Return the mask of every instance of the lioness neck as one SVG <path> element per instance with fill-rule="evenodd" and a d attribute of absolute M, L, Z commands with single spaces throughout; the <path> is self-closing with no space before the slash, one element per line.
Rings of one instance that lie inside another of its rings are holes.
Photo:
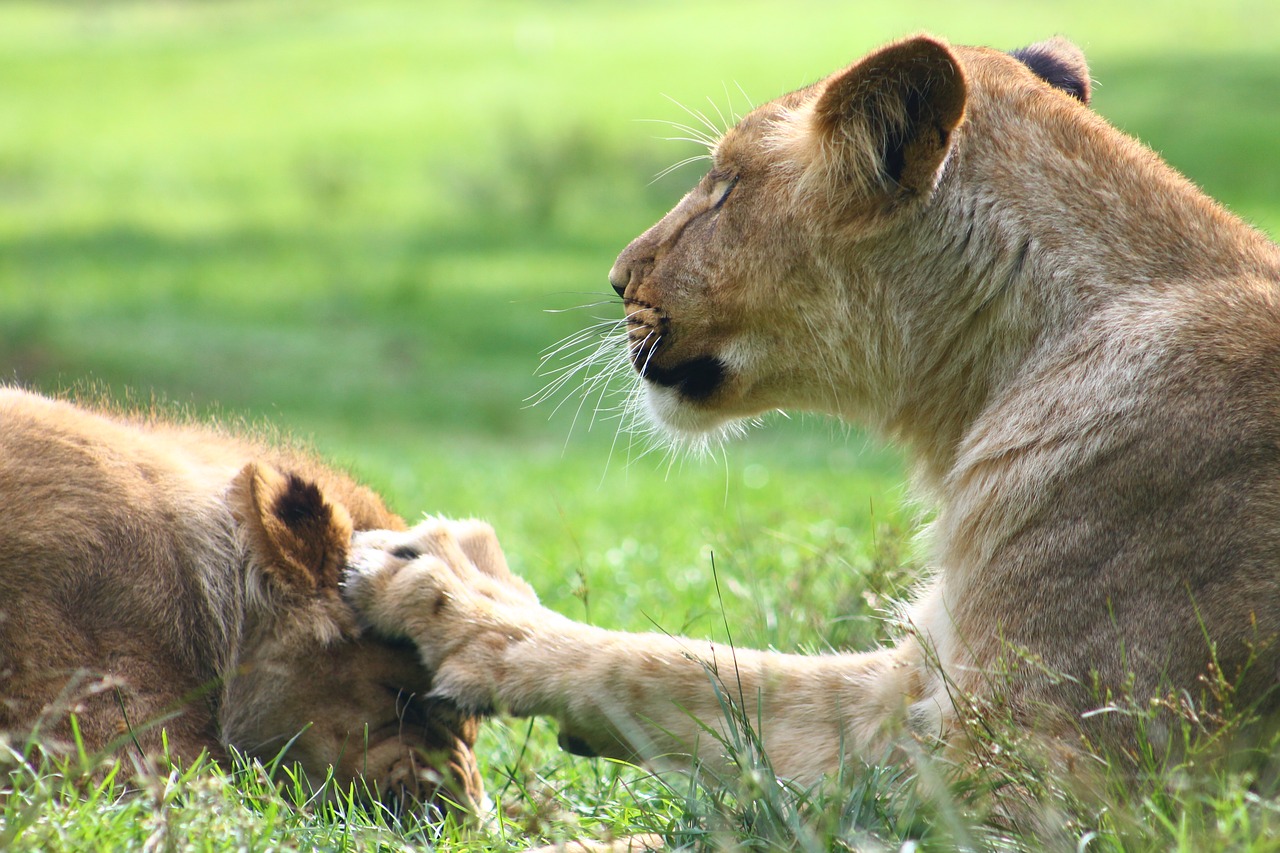
<path fill-rule="evenodd" d="M 973 104 L 934 195 L 921 212 L 880 238 L 863 259 L 879 270 L 894 303 L 888 313 L 897 320 L 886 332 L 904 370 L 887 405 L 884 424 L 891 434 L 913 447 L 923 486 L 937 486 L 954 465 L 956 453 L 970 427 L 1011 382 L 1081 341 L 1082 330 L 1102 311 L 1123 313 L 1125 304 L 1145 305 L 1170 293 L 1215 295 L 1233 287 L 1273 303 L 1280 295 L 1280 253 L 1268 239 L 1203 194 L 1148 149 L 1070 101 L 1031 122 L 1018 117 L 1024 106 L 1008 93 Z"/>

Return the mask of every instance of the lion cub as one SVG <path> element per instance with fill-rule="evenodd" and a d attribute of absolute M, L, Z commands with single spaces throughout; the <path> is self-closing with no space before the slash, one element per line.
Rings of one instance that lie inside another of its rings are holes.
<path fill-rule="evenodd" d="M 931 532 L 933 574 L 903 611 L 901 641 L 867 653 L 802 656 L 725 649 L 694 640 L 617 633 L 580 625 L 540 608 L 524 588 L 495 570 L 496 544 L 479 556 L 455 545 L 447 522 L 357 537 L 346 589 L 368 620 L 386 635 L 411 638 L 434 677 L 433 695 L 479 714 L 494 708 L 558 718 L 567 744 L 582 751 L 720 760 L 720 745 L 703 727 L 723 728 L 725 697 L 745 704 L 780 775 L 809 780 L 854 754 L 875 758 L 904 733 L 948 739 L 962 724 L 956 697 L 1000 705 L 1020 723 L 1055 737 L 1121 747 L 1134 741 L 1132 709 L 1171 689 L 1206 702 L 1202 677 L 1231 681 L 1235 705 L 1275 717 L 1280 696 L 1280 250 L 1088 108 L 1089 73 L 1077 48 L 1059 39 L 1009 54 L 916 36 L 880 49 L 832 76 L 757 108 L 714 145 L 711 170 L 673 210 L 623 251 L 609 277 L 625 305 L 631 361 L 652 420 L 678 435 L 700 434 L 775 408 L 818 411 L 867 424 L 905 445 L 916 461 L 919 486 L 937 509 Z M 1159 744 L 1163 730 L 1158 719 L 1146 733 Z"/>
<path fill-rule="evenodd" d="M 76 736 L 91 754 L 125 749 L 190 762 L 203 752 L 224 757 L 229 746 L 267 760 L 296 761 L 315 786 L 329 777 L 398 806 L 414 802 L 469 809 L 483 801 L 472 746 L 478 723 L 445 704 L 425 700 L 431 679 L 411 652 L 362 635 L 355 614 L 337 592 L 353 529 L 404 527 L 373 492 L 309 458 L 207 428 L 110 415 L 10 388 L 0 388 L 0 497 L 6 516 L 0 535 L 0 736 L 20 752 L 37 743 L 47 751 L 74 753 Z"/>

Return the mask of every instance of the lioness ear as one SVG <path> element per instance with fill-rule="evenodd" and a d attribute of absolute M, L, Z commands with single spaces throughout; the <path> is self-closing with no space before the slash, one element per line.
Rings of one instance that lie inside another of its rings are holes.
<path fill-rule="evenodd" d="M 814 110 L 815 131 L 826 139 L 824 147 L 845 162 L 839 171 L 873 189 L 915 195 L 931 193 L 951 144 L 951 134 L 963 120 L 967 94 L 965 75 L 948 46 L 930 37 L 916 37 L 892 45 L 866 57 L 829 81 Z"/>
<path fill-rule="evenodd" d="M 1086 60 L 1081 49 L 1065 38 L 1057 37 L 1013 51 L 1010 55 L 1022 62 L 1035 74 L 1053 87 L 1063 91 L 1087 105 L 1091 96 L 1091 80 Z"/>
<path fill-rule="evenodd" d="M 231 504 L 242 525 L 255 556 L 265 572 L 287 589 L 309 594 L 328 588 L 336 589 L 352 533 L 352 522 L 344 507 L 328 502 L 318 486 L 293 474 L 284 474 L 269 465 L 250 463 L 233 480 L 230 491 Z"/>

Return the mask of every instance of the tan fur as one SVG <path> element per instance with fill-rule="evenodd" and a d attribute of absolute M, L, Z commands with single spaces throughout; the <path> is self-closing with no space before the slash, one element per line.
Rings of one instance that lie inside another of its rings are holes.
<path fill-rule="evenodd" d="M 743 705 L 781 774 L 805 779 L 832 769 L 847 753 L 878 759 L 904 722 L 920 736 L 950 738 L 966 708 L 955 697 L 1002 705 L 1018 721 L 1045 733 L 1123 748 L 1132 744 L 1131 716 L 1091 711 L 1177 689 L 1199 700 L 1211 666 L 1237 685 L 1236 702 L 1273 717 L 1280 691 L 1280 251 L 1088 108 L 1088 75 L 1078 51 L 1062 40 L 1036 46 L 1028 63 L 1064 74 L 1075 85 L 1059 90 L 1010 55 L 918 37 L 887 47 L 819 83 L 756 109 L 718 142 L 711 172 L 672 211 L 623 251 L 609 278 L 626 302 L 632 354 L 652 416 L 668 430 L 693 435 L 776 408 L 819 411 L 870 425 L 906 445 L 916 460 L 918 490 L 937 507 L 930 533 L 934 573 L 904 613 L 905 633 L 898 646 L 858 655 L 796 656 L 720 648 L 693 640 L 615 633 L 570 622 L 478 579 L 478 569 L 440 545 L 420 560 L 401 560 L 372 540 L 355 552 L 350 594 L 377 627 L 416 640 L 427 666 L 437 672 L 435 694 L 477 711 L 495 707 L 558 717 L 571 744 L 602 753 L 627 748 L 648 757 L 693 754 L 714 765 L 722 751 L 699 726 L 724 727 L 724 697 Z M 440 535 L 430 527 L 387 536 L 383 546 Z"/>
<path fill-rule="evenodd" d="M 285 761 L 297 760 L 313 783 L 321 782 L 330 766 L 340 786 L 361 778 L 373 794 L 389 801 L 443 797 L 468 807 L 481 795 L 471 750 L 476 722 L 423 699 L 431 681 L 412 653 L 362 636 L 354 615 L 336 591 L 353 529 L 404 527 L 374 493 L 308 457 L 203 428 L 107 415 L 14 389 L 0 389 L 0 495 L 6 514 L 0 533 L 0 733 L 20 748 L 29 738 L 56 752 L 69 749 L 73 713 L 88 752 L 123 750 L 159 755 L 164 730 L 171 756 L 188 763 L 205 750 L 218 758 L 228 745 L 271 761 L 296 737 Z"/>

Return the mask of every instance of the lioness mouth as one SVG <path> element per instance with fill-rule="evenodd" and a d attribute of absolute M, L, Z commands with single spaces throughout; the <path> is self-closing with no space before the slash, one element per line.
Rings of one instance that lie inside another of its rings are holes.
<path fill-rule="evenodd" d="M 701 400 L 711 396 L 724 380 L 726 376 L 725 365 L 718 359 L 711 356 L 703 356 L 689 360 L 668 368 L 658 366 L 649 361 L 637 364 L 637 368 L 643 378 L 661 386 L 674 388 L 684 397 L 694 400 Z"/>

